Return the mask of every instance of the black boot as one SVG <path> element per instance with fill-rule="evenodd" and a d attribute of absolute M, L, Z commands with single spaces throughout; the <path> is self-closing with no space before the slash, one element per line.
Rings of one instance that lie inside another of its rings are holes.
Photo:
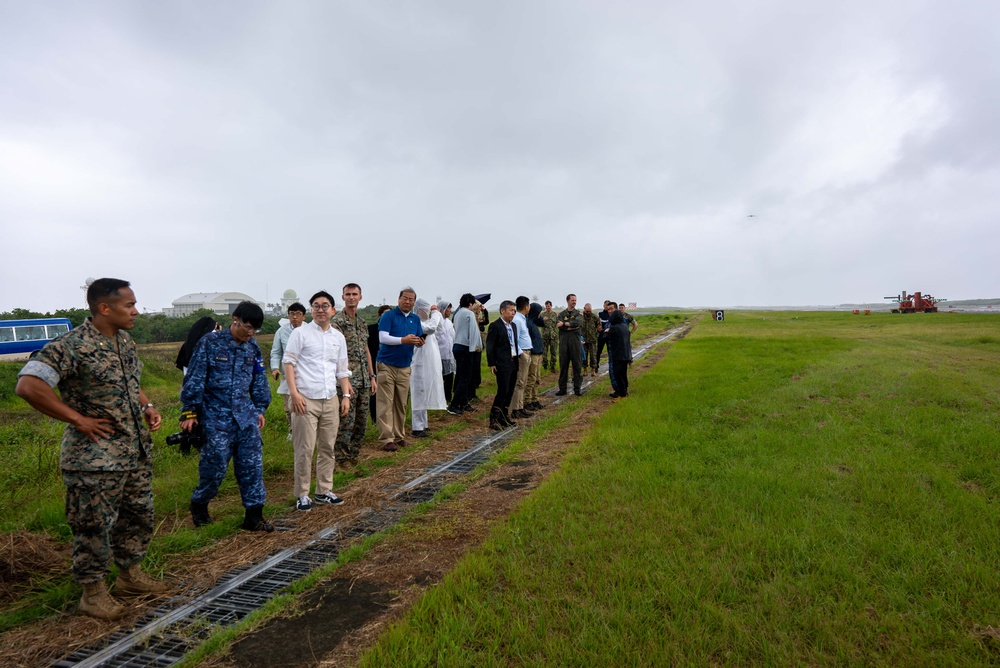
<path fill-rule="evenodd" d="M 208 503 L 197 503 L 192 501 L 190 504 L 190 510 L 193 523 L 196 528 L 206 525 L 211 524 L 213 521 L 208 511 Z"/>
<path fill-rule="evenodd" d="M 508 408 L 502 408 L 501 413 L 502 425 L 507 428 L 511 428 L 516 426 L 516 423 L 510 417 Z"/>
<path fill-rule="evenodd" d="M 263 506 L 253 506 L 246 508 L 244 521 L 242 527 L 244 530 L 253 531 L 270 532 L 274 531 L 274 527 L 263 518 L 262 512 Z"/>
<path fill-rule="evenodd" d="M 504 428 L 502 421 L 502 413 L 500 409 L 494 406 L 491 410 L 490 415 L 489 430 L 500 431 Z"/>

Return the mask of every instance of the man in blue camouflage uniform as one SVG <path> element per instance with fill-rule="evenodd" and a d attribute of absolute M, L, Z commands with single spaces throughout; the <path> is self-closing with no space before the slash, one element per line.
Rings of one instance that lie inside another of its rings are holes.
<path fill-rule="evenodd" d="M 133 339 L 124 331 L 132 329 L 138 314 L 135 296 L 127 281 L 102 277 L 88 286 L 87 299 L 92 315 L 82 325 L 47 344 L 20 372 L 15 392 L 39 412 L 67 423 L 60 454 L 60 466 L 66 488 L 66 518 L 73 534 L 73 579 L 83 587 L 79 611 L 100 619 L 117 619 L 127 611 L 109 593 L 104 579 L 112 556 L 120 571 L 112 593 L 118 597 L 165 593 L 167 586 L 139 570 L 153 532 L 152 443 L 150 432 L 160 428 L 161 418 L 140 387 L 141 365 Z"/>
<path fill-rule="evenodd" d="M 191 359 L 181 392 L 183 407 L 181 428 L 187 432 L 201 425 L 203 443 L 200 451 L 199 484 L 192 494 L 190 508 L 195 527 L 212 522 L 207 505 L 215 497 L 227 471 L 230 458 L 234 463 L 234 471 L 246 513 L 243 528 L 252 531 L 273 531 L 273 526 L 264 520 L 263 511 L 266 495 L 263 479 L 263 464 L 261 430 L 265 423 L 264 414 L 271 400 L 271 393 L 261 352 L 253 336 L 263 322 L 263 312 L 257 304 L 245 300 L 234 309 L 232 324 L 228 329 L 208 334 L 199 342 Z"/>

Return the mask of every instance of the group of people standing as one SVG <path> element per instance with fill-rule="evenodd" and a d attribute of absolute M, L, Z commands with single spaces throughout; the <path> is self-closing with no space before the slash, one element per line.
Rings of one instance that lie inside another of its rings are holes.
<path fill-rule="evenodd" d="M 567 308 L 554 316 L 550 300 L 543 306 L 524 297 L 500 302 L 499 317 L 490 324 L 484 306 L 470 293 L 463 294 L 453 314 L 451 302 L 419 300 L 413 288 L 403 287 L 395 307 L 381 306 L 377 323 L 367 324 L 357 311 L 363 294 L 358 283 L 347 283 L 342 292 L 343 308 L 337 313 L 333 295 L 321 290 L 309 298 L 310 322 L 306 322 L 306 307 L 296 302 L 288 308 L 288 322 L 276 332 L 269 362 L 288 421 L 294 453 L 293 491 L 299 511 L 343 502 L 331 489 L 336 465 L 356 465 L 372 410 L 383 450 L 393 451 L 405 446 L 405 410 L 411 403 L 411 436 L 427 437 L 428 410 L 446 410 L 454 416 L 476 410 L 482 354 L 498 384 L 489 420 L 490 429 L 502 429 L 542 408 L 537 393 L 541 369 L 555 370 L 552 333 L 557 337 L 560 363 L 559 396 L 567 393 L 568 373 L 572 367 L 574 393 L 581 394 L 582 361 L 589 358 L 594 372 L 606 342 L 616 397 L 628 396 L 627 368 L 631 355 L 627 314 L 608 305 L 595 319 L 588 303 L 582 313 L 576 309 L 576 295 L 567 295 Z M 139 570 L 153 530 L 150 432 L 160 428 L 161 417 L 140 387 L 141 363 L 129 331 L 138 315 L 135 295 L 127 281 L 106 278 L 93 281 L 86 293 L 92 316 L 81 326 L 50 342 L 20 372 L 16 392 L 42 413 L 67 423 L 60 462 L 67 491 L 67 520 L 73 533 L 73 576 L 83 587 L 80 610 L 98 618 L 116 619 L 125 613 L 114 597 L 162 593 L 169 587 Z M 273 532 L 262 511 L 266 500 L 261 432 L 272 396 L 267 370 L 254 335 L 263 324 L 263 312 L 258 304 L 246 300 L 235 308 L 229 328 L 215 327 L 211 319 L 195 325 L 176 362 L 183 370 L 181 430 L 200 437 L 199 481 L 190 498 L 190 512 L 196 528 L 213 522 L 209 509 L 232 461 L 245 513 L 244 530 Z M 112 558 L 121 571 L 111 593 L 104 580 Z M 316 474 L 315 493 L 310 497 L 314 454 Z"/>

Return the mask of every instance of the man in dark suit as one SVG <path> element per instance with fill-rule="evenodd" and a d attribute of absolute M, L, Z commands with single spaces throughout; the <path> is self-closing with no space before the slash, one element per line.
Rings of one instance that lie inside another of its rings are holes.
<path fill-rule="evenodd" d="M 490 416 L 490 429 L 495 430 L 516 426 L 509 416 L 509 407 L 516 384 L 520 351 L 517 345 L 517 327 L 512 321 L 516 311 L 514 302 L 505 299 L 500 305 L 500 317 L 490 324 L 487 334 L 486 345 L 487 362 L 491 372 L 496 376 L 497 389 Z"/>

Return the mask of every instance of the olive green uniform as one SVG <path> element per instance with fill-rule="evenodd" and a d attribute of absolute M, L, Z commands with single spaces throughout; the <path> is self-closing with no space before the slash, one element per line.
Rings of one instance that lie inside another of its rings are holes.
<path fill-rule="evenodd" d="M 554 311 L 548 312 L 543 310 L 539 317 L 544 323 L 544 327 L 542 330 L 543 348 L 542 361 L 543 368 L 549 369 L 555 371 L 557 367 L 556 364 L 556 359 L 559 343 L 559 330 L 556 324 L 558 320 L 558 314 Z"/>
<path fill-rule="evenodd" d="M 559 354 L 560 362 L 559 391 L 565 393 L 567 388 L 568 374 L 571 364 L 573 371 L 573 385 L 575 394 L 580 394 L 582 386 L 582 347 L 580 338 L 583 321 L 582 312 L 576 309 L 571 310 L 567 309 L 558 314 L 557 321 L 563 322 L 563 327 L 559 328 Z"/>
<path fill-rule="evenodd" d="M 352 318 L 344 311 L 340 311 L 331 318 L 330 324 L 343 334 L 346 340 L 352 393 L 348 414 L 340 419 L 340 424 L 335 447 L 335 456 L 337 460 L 349 460 L 356 463 L 366 433 L 372 383 L 369 372 L 367 340 L 368 336 L 368 327 L 360 315 Z"/>
<path fill-rule="evenodd" d="M 596 371 L 598 367 L 597 362 L 598 362 L 596 353 L 600 320 L 596 312 L 591 311 L 590 313 L 584 312 L 582 314 L 583 319 L 582 332 L 584 339 L 584 346 L 589 367 Z"/>

